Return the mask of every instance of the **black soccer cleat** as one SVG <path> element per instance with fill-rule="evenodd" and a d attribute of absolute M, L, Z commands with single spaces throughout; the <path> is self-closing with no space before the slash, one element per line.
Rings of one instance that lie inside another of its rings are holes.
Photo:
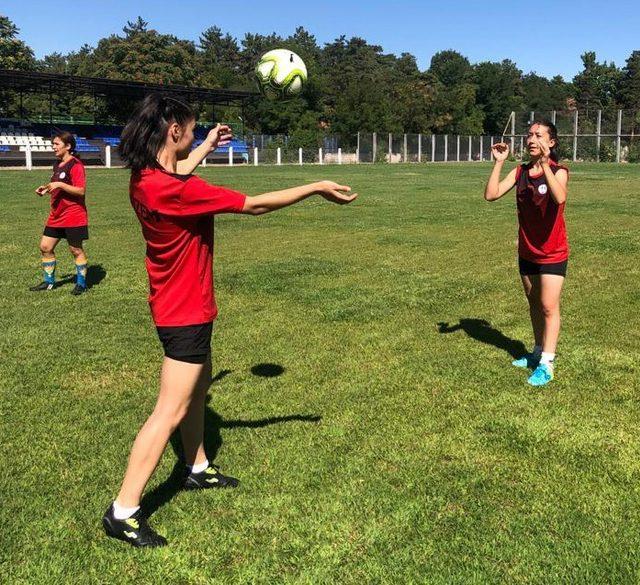
<path fill-rule="evenodd" d="M 183 488 L 187 490 L 193 490 L 215 488 L 236 488 L 240 483 L 238 479 L 228 476 L 223 475 L 219 470 L 219 466 L 211 464 L 206 470 L 200 473 L 189 473 L 188 470 L 184 481 Z"/>
<path fill-rule="evenodd" d="M 54 283 L 41 282 L 40 284 L 30 287 L 29 290 L 34 292 L 41 291 L 47 291 L 51 290 L 55 287 Z"/>
<path fill-rule="evenodd" d="M 72 295 L 77 296 L 82 294 L 86 292 L 87 288 L 76 284 L 72 290 L 71 293 Z"/>
<path fill-rule="evenodd" d="M 151 528 L 142 514 L 141 508 L 129 518 L 122 520 L 115 519 L 113 505 L 111 505 L 103 517 L 102 521 L 105 532 L 108 536 L 121 540 L 130 544 L 135 547 L 159 547 L 167 545 L 167 540 L 162 536 L 158 534 Z"/>

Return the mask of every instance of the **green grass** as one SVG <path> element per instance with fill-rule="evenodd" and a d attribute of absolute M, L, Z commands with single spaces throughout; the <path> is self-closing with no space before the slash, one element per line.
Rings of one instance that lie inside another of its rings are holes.
<path fill-rule="evenodd" d="M 640 581 L 640 367 L 640 177 L 636 166 L 573 165 L 567 215 L 572 254 L 563 305 L 563 328 L 557 361 L 557 380 L 544 391 L 528 388 L 525 373 L 510 367 L 511 353 L 531 341 L 528 315 L 516 268 L 514 195 L 489 205 L 481 197 L 489 166 L 477 164 L 419 166 L 306 167 L 205 169 L 205 178 L 254 194 L 323 177 L 349 182 L 362 196 L 351 207 L 332 206 L 318 199 L 264 217 L 222 216 L 216 220 L 216 287 L 221 316 L 213 344 L 215 381 L 207 414 L 209 450 L 224 469 L 244 480 L 239 491 L 198 494 L 176 492 L 175 453 L 168 447 L 145 502 L 154 526 L 171 541 L 167 549 L 138 552 L 103 536 L 99 519 L 118 488 L 133 438 L 154 405 L 161 352 L 147 309 L 143 241 L 127 196 L 127 172 L 89 169 L 90 263 L 107 273 L 85 296 L 71 297 L 71 283 L 45 295 L 26 292 L 39 278 L 38 242 L 47 203 L 32 193 L 49 172 L 0 172 L 0 440 L 0 581 L 14 583 L 210 583 L 214 582 L 399 583 L 634 583 Z M 60 275 L 70 272 L 73 264 L 63 242 L 58 250 Z M 282 366 L 281 376 L 256 376 L 258 364 Z M 462 319 L 463 329 L 441 334 L 439 323 L 457 324 Z"/>

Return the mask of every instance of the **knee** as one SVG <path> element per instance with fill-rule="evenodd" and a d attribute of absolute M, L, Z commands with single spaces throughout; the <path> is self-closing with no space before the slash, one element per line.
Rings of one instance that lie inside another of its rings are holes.
<path fill-rule="evenodd" d="M 559 313 L 559 307 L 557 303 L 548 303 L 542 302 L 540 305 L 541 311 L 545 318 L 548 318 L 554 316 Z"/>
<path fill-rule="evenodd" d="M 70 246 L 69 249 L 74 258 L 78 258 L 84 254 L 84 250 L 81 248 Z"/>
<path fill-rule="evenodd" d="M 54 247 L 49 244 L 41 243 L 39 247 L 41 254 L 45 255 L 49 255 L 53 254 L 54 251 Z"/>
<path fill-rule="evenodd" d="M 172 432 L 178 427 L 188 412 L 188 405 L 176 405 L 176 406 L 156 408 L 152 415 L 161 425 L 167 427 Z"/>

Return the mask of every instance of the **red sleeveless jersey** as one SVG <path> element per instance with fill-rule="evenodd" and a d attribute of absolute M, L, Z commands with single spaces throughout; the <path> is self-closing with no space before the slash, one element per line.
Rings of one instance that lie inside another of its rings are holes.
<path fill-rule="evenodd" d="M 62 228 L 73 227 L 80 227 L 88 225 L 88 216 L 85 201 L 85 196 L 79 196 L 73 195 L 61 189 L 55 189 L 50 193 L 51 209 L 50 214 L 46 223 L 48 227 Z M 58 163 L 54 164 L 51 182 L 62 182 L 75 187 L 86 187 L 86 182 L 84 164 L 78 159 L 73 157 L 64 164 Z"/>
<path fill-rule="evenodd" d="M 240 213 L 244 207 L 245 195 L 222 187 L 211 185 L 194 175 L 181 175 L 169 173 L 161 169 L 146 169 L 132 175 L 130 183 L 130 200 L 140 223 L 146 244 L 146 266 L 150 285 L 149 301 L 153 319 L 157 326 L 181 326 L 203 324 L 213 321 L 217 315 L 213 284 L 213 256 L 214 234 L 213 215 L 220 213 Z"/>
<path fill-rule="evenodd" d="M 553 198 L 545 177 L 544 172 L 535 176 L 529 176 L 530 164 L 523 164 L 518 167 L 516 176 L 517 204 L 519 227 L 519 237 L 518 250 L 519 256 L 525 260 L 539 264 L 550 264 L 562 262 L 568 259 L 569 251 L 564 215 L 565 203 L 558 205 Z M 565 167 L 550 160 L 550 167 L 555 175 L 559 169 L 569 170 Z"/>

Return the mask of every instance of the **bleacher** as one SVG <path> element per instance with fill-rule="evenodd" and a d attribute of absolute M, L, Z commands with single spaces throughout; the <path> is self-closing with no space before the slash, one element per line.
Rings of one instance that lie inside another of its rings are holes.
<path fill-rule="evenodd" d="M 52 125 L 41 123 L 28 123 L 21 125 L 14 122 L 0 120 L 0 166 L 23 166 L 25 162 L 25 152 L 29 147 L 34 165 L 38 166 L 51 165 L 55 160 L 51 139 Z M 52 127 L 57 131 L 70 131 L 76 138 L 76 150 L 87 164 L 105 165 L 105 147 L 110 145 L 112 164 L 117 165 L 121 164 L 117 151 L 123 126 L 107 125 L 82 125 L 56 122 Z M 233 147 L 233 161 L 240 164 L 249 162 L 249 147 L 244 141 L 234 138 L 230 144 L 219 148 L 207 157 L 209 163 L 227 163 L 229 156 L 229 149 Z M 207 135 L 208 129 L 198 126 L 193 148 L 198 147 Z"/>

